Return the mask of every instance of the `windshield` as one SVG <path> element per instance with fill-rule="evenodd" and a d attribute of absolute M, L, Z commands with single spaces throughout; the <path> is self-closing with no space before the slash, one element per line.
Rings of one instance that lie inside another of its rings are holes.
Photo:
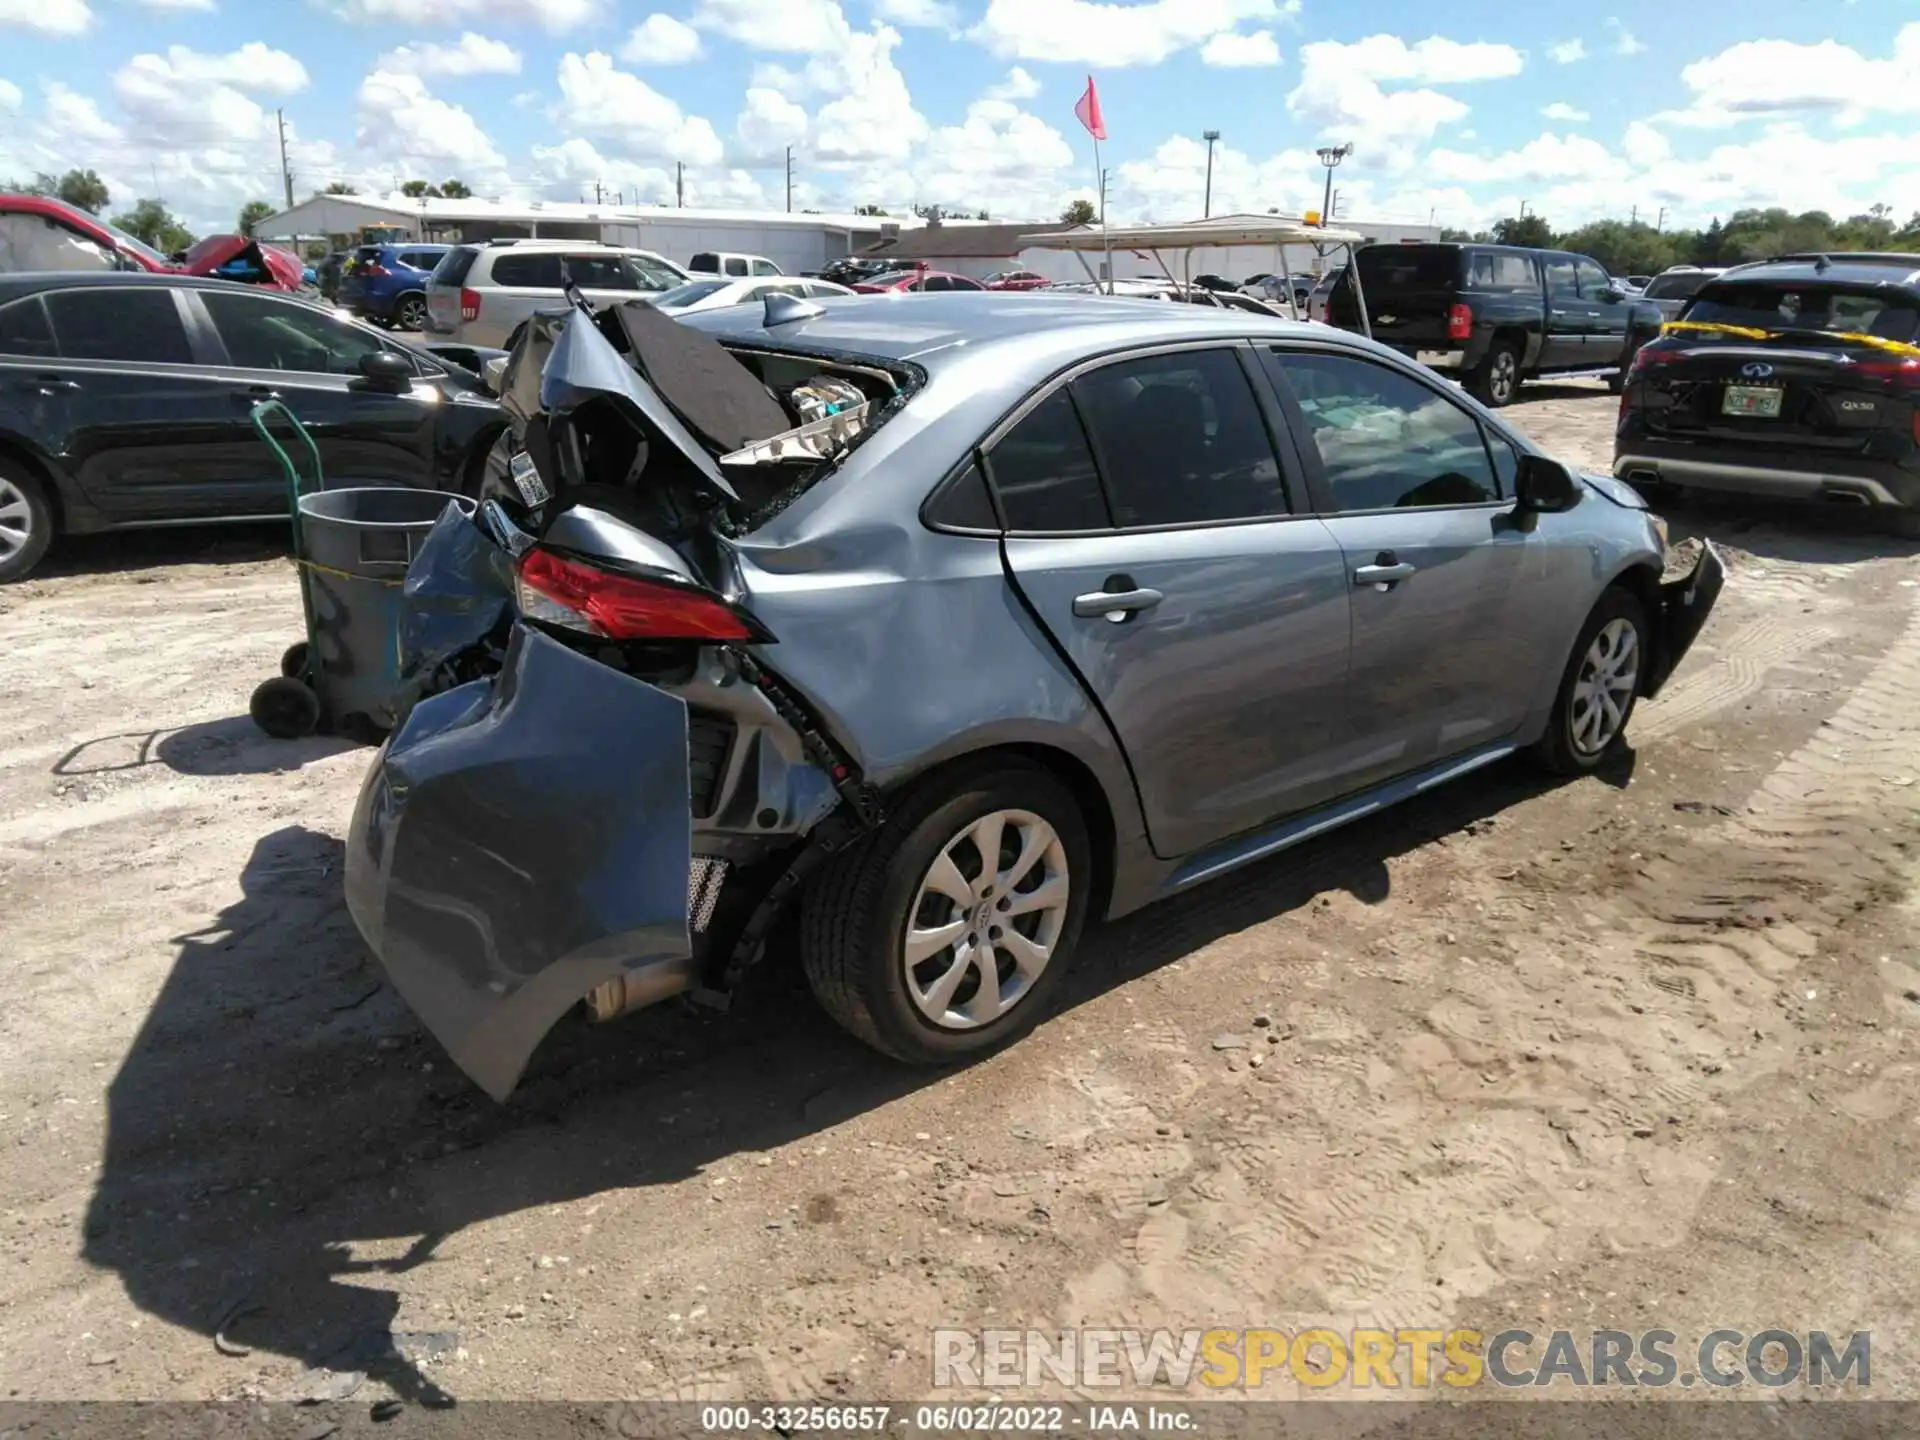
<path fill-rule="evenodd" d="M 1870 335 L 1882 339 L 1910 344 L 1920 332 L 1920 308 L 1910 296 L 1873 288 L 1755 282 L 1706 285 L 1685 312 L 1684 321 L 1773 331 L 1794 330 L 1821 330 Z"/>
<path fill-rule="evenodd" d="M 93 222 L 112 236 L 123 249 L 137 255 L 155 267 L 166 268 L 171 264 L 165 256 L 151 246 L 111 224 L 96 218 Z"/>
<path fill-rule="evenodd" d="M 661 308 L 677 308 L 689 305 L 707 297 L 725 288 L 730 282 L 723 280 L 700 280 L 679 285 L 658 296 L 654 303 Z"/>
<path fill-rule="evenodd" d="M 1684 299 L 1692 297 L 1713 277 L 1705 272 L 1684 272 L 1657 276 L 1645 287 L 1644 296 L 1649 299 Z"/>

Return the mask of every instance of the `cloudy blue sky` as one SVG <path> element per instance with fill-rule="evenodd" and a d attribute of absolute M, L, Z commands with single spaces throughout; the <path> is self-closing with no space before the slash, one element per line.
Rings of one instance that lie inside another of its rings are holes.
<path fill-rule="evenodd" d="M 1296 209 L 1319 199 L 1314 146 L 1335 139 L 1356 147 L 1338 179 L 1351 216 L 1478 225 L 1527 203 L 1561 225 L 1633 210 L 1689 223 L 1751 203 L 1854 210 L 1882 200 L 1904 216 L 1920 207 L 1920 24 L 1911 0 L 1744 0 L 1735 7 L 1615 0 L 1577 9 L 1491 0 L 1159 0 L 1141 4 L 1079 0 L 0 0 L 0 177 L 91 165 L 122 201 L 157 192 L 198 228 L 227 227 L 241 202 L 280 194 L 274 110 L 285 107 L 298 196 L 338 179 L 383 192 L 398 178 L 459 176 L 481 194 L 574 199 L 594 188 L 671 201 L 675 161 L 684 163 L 689 204 L 781 204 L 784 148 L 796 148 L 796 207 L 941 202 L 1023 219 L 1049 215 L 1093 185 L 1093 153 L 1071 110 L 1091 70 L 1106 106 L 1115 218 L 1180 219 L 1200 212 L 1205 129 L 1218 129 L 1213 208 Z"/>

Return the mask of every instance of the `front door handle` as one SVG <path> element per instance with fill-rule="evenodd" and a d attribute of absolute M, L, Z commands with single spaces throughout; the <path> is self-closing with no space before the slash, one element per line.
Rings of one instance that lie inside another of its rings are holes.
<path fill-rule="evenodd" d="M 1393 551 L 1382 551 L 1377 554 L 1373 563 L 1357 567 L 1352 571 L 1355 586 L 1374 586 L 1384 590 L 1409 578 L 1416 573 L 1417 567 L 1409 563 L 1401 562 Z"/>
<path fill-rule="evenodd" d="M 1114 623 L 1124 623 L 1132 614 L 1152 609 L 1164 600 L 1162 591 L 1137 586 L 1129 575 L 1113 575 L 1106 578 L 1101 590 L 1077 596 L 1073 601 L 1073 613 L 1080 618 L 1105 617 Z"/>
<path fill-rule="evenodd" d="M 238 402 L 250 405 L 265 400 L 276 400 L 281 398 L 280 393 L 277 389 L 266 385 L 252 385 L 233 393 L 233 398 Z"/>
<path fill-rule="evenodd" d="M 44 397 L 49 397 L 57 393 L 74 393 L 83 389 L 78 382 L 56 375 L 38 375 L 29 380 L 17 381 L 12 388 L 20 391 L 35 393 Z"/>

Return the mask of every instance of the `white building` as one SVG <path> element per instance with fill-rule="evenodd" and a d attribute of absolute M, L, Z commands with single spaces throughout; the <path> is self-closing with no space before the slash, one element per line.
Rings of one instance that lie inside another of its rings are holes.
<path fill-rule="evenodd" d="M 789 273 L 814 269 L 877 242 L 884 235 L 911 232 L 925 223 L 917 218 L 550 202 L 406 197 L 397 193 L 385 197 L 321 195 L 265 219 L 254 232 L 265 241 L 325 234 L 347 244 L 368 229 L 389 228 L 405 238 L 427 241 L 527 238 L 594 240 L 646 248 L 684 266 L 697 251 L 732 251 L 765 256 Z M 948 221 L 955 226 L 979 222 Z"/>

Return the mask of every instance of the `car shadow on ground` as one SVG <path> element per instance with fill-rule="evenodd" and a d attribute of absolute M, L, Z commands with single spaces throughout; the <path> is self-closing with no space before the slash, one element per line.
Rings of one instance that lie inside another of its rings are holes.
<path fill-rule="evenodd" d="M 1648 497 L 1653 509 L 1668 520 L 1674 543 L 1689 538 L 1708 539 L 1761 558 L 1801 564 L 1852 564 L 1879 558 L 1902 558 L 1920 555 L 1920 543 L 1889 533 L 1880 514 L 1868 507 L 1810 501 L 1790 501 L 1690 491 L 1682 495 L 1664 491 Z"/>
<path fill-rule="evenodd" d="M 179 774 L 207 777 L 286 772 L 359 746 L 344 737 L 314 736 L 291 740 L 268 738 L 247 715 L 176 727 L 128 732 L 82 741 L 61 755 L 51 768 L 53 775 L 72 777 L 128 771 L 159 763 Z"/>
<path fill-rule="evenodd" d="M 1618 403 L 1617 397 L 1609 389 L 1605 380 L 1540 380 L 1526 382 L 1519 387 L 1509 405 L 1509 411 L 1523 411 L 1526 406 L 1553 401 L 1589 399 L 1597 402 Z"/>
<path fill-rule="evenodd" d="M 176 960 L 107 1092 L 107 1134 L 100 1174 L 84 1225 L 84 1258 L 118 1276 L 143 1311 L 212 1338 L 231 1315 L 223 1340 L 319 1367 L 359 1369 L 428 1404 L 448 1400 L 387 1338 L 400 1308 L 396 1275 L 431 1261 L 446 1238 L 486 1220 L 615 1189 L 680 1182 L 723 1157 L 784 1147 L 940 1081 L 941 1073 L 895 1066 L 837 1030 L 809 1000 L 795 965 L 766 965 L 725 1015 L 676 1002 L 603 1027 L 569 1019 L 549 1039 L 510 1105 L 497 1106 L 454 1069 L 389 988 L 357 937 L 341 900 L 342 843 L 294 825 L 261 838 L 241 876 L 242 896 L 177 943 Z M 1222 937 L 1300 909 L 1331 888 L 1377 904 L 1389 895 L 1389 861 L 1544 791 L 1553 782 L 1515 763 L 1486 771 L 1088 935 L 1060 1005 L 1071 1010 Z M 281 1399 L 332 1381 L 310 1368 Z M 1059 1043 L 1051 1025 L 1023 1043 Z M 836 1180 L 822 1173 L 818 1189 L 830 1198 Z"/>
<path fill-rule="evenodd" d="M 291 553 L 290 523 L 284 519 L 211 526 L 174 527 L 61 537 L 31 574 L 35 580 L 81 575 L 114 573 L 173 565 L 242 563 L 286 557 Z"/>

